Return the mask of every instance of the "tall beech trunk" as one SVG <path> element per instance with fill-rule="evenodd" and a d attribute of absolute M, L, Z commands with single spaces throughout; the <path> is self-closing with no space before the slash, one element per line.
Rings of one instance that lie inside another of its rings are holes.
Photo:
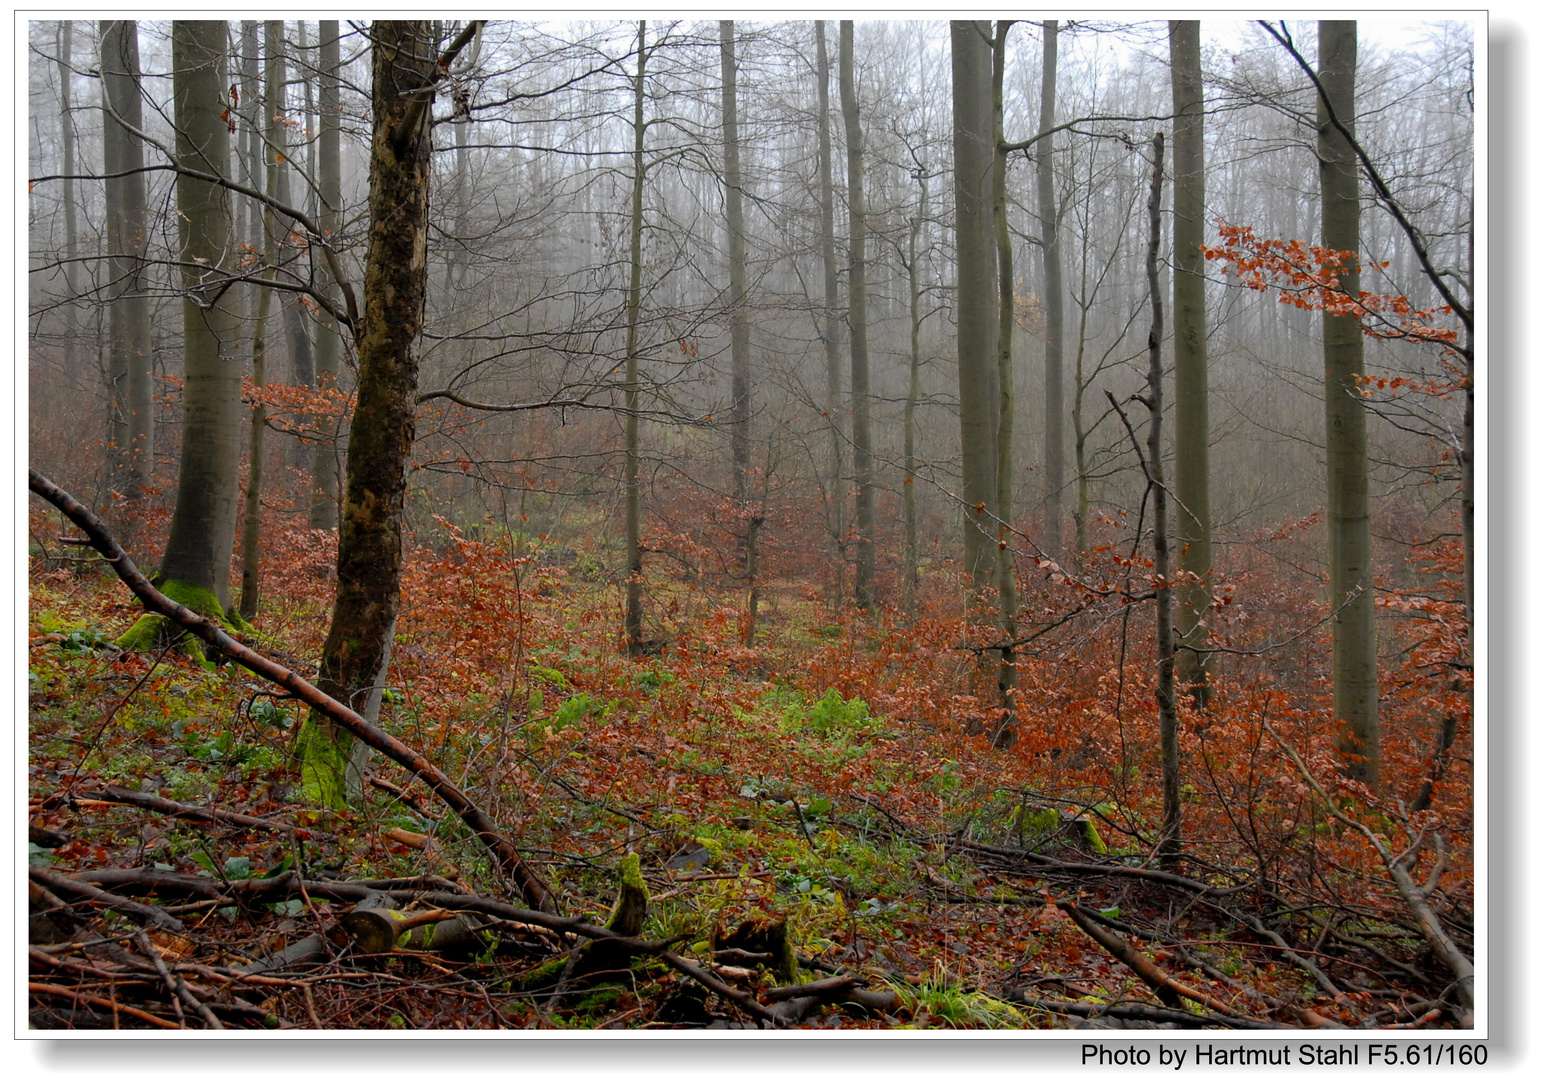
<path fill-rule="evenodd" d="M 422 322 L 426 288 L 431 146 L 429 120 L 437 71 L 436 41 L 428 21 L 377 21 L 372 28 L 372 133 L 369 178 L 369 236 L 366 257 L 365 298 L 358 341 L 359 363 L 357 402 L 353 417 L 339 542 L 337 599 L 319 670 L 318 688 L 374 723 L 379 713 L 400 599 L 402 528 L 407 463 L 414 439 L 418 360 L 415 344 Z M 303 785 L 308 799 L 334 807 L 359 797 L 368 749 L 321 712 L 313 709 L 299 738 Z"/>
<path fill-rule="evenodd" d="M 1175 666 L 1167 497 L 1163 465 L 1163 367 L 1162 363 L 1163 313 L 1160 280 L 1160 213 L 1164 158 L 1163 133 L 1156 133 L 1153 144 L 1154 162 L 1148 207 L 1149 239 L 1146 268 L 1151 303 L 1151 323 L 1148 340 L 1148 491 L 1153 503 L 1153 541 L 1156 608 L 1156 642 L 1158 675 L 1156 693 L 1160 735 L 1162 782 L 1163 820 L 1159 852 L 1162 860 L 1173 867 L 1181 849 L 1180 756 L 1174 680 Z"/>
<path fill-rule="evenodd" d="M 843 604 L 846 576 L 847 540 L 846 490 L 843 469 L 845 459 L 842 398 L 842 373 L 838 311 L 839 277 L 836 257 L 834 195 L 829 99 L 830 69 L 824 21 L 815 22 L 818 117 L 818 156 L 821 229 L 820 242 L 823 266 L 824 304 L 820 330 L 826 363 L 826 414 L 830 435 L 829 486 L 831 493 L 832 526 L 836 549 L 836 577 L 833 600 L 835 610 Z"/>
<path fill-rule="evenodd" d="M 639 432 L 637 411 L 639 400 L 639 324 L 641 308 L 643 205 L 645 177 L 645 121 L 646 21 L 640 20 L 638 26 L 637 63 L 634 100 L 634 166 L 630 231 L 630 273 L 626 307 L 626 347 L 624 385 L 625 407 L 625 491 L 626 573 L 623 639 L 628 654 L 636 656 L 643 653 L 642 509 L 639 482 Z"/>
<path fill-rule="evenodd" d="M 720 21 L 722 91 L 721 99 L 726 197 L 726 255 L 729 273 L 732 370 L 731 436 L 734 497 L 738 524 L 745 531 L 738 537 L 742 578 L 748 590 L 748 616 L 744 642 L 749 646 L 755 639 L 758 600 L 756 543 L 762 519 L 750 512 L 751 443 L 750 434 L 751 401 L 750 325 L 747 301 L 747 248 L 743 211 L 738 122 L 734 21 Z"/>
<path fill-rule="evenodd" d="M 1058 20 L 1048 20 L 1043 23 L 1043 58 L 1039 129 L 1040 138 L 1036 151 L 1038 214 L 1040 222 L 1044 285 L 1045 345 L 1045 462 L 1046 492 L 1043 507 L 1043 547 L 1055 559 L 1063 547 L 1061 510 L 1064 475 L 1063 353 L 1064 349 L 1062 262 L 1052 163 L 1053 139 L 1049 133 L 1055 124 L 1058 57 Z"/>
<path fill-rule="evenodd" d="M 134 21 L 104 20 L 99 25 L 102 94 L 111 107 L 104 118 L 103 133 L 107 240 L 109 259 L 109 374 L 112 381 L 112 442 L 115 450 L 114 487 L 126 498 L 136 501 L 153 477 L 154 458 L 153 365 L 150 312 L 143 277 L 146 236 L 146 196 L 142 142 L 112 118 L 114 112 L 132 127 L 143 129 L 137 25 Z"/>
<path fill-rule="evenodd" d="M 1209 466 L 1209 390 L 1203 254 L 1205 203 L 1204 128 L 1204 91 L 1200 64 L 1199 21 L 1172 21 L 1169 27 L 1173 104 L 1175 112 L 1173 222 L 1175 272 L 1172 280 L 1175 366 L 1175 410 L 1176 524 L 1180 569 L 1190 576 L 1179 592 L 1176 671 L 1198 707 L 1206 704 L 1208 696 L 1208 654 L 1198 651 L 1207 644 L 1207 616 L 1211 601 L 1208 584 L 1212 566 Z"/>
<path fill-rule="evenodd" d="M 202 614 L 218 616 L 229 606 L 229 578 L 237 513 L 242 363 L 239 354 L 234 295 L 224 285 L 230 253 L 231 214 L 228 194 L 219 186 L 181 173 L 176 179 L 183 300 L 182 313 L 184 344 L 183 428 L 177 496 L 160 573 L 162 591 Z M 217 21 L 177 21 L 172 28 L 173 86 L 177 157 L 186 168 L 224 175 L 230 166 L 229 134 L 224 114 L 229 102 L 226 73 L 227 23 Z"/>
<path fill-rule="evenodd" d="M 319 145 L 318 178 L 321 199 L 320 224 L 331 240 L 336 237 L 342 223 L 340 128 L 339 25 L 337 20 L 319 22 L 319 46 L 321 73 L 319 92 Z M 308 520 L 313 529 L 331 529 L 336 527 L 340 455 L 337 440 L 320 435 L 312 448 L 313 497 Z M 319 312 L 315 353 L 315 378 L 318 388 L 334 388 L 340 372 L 344 344 L 337 322 L 325 312 Z M 340 289 L 329 274 L 321 284 L 330 300 L 338 301 Z"/>
<path fill-rule="evenodd" d="M 875 609 L 876 533 L 875 489 L 870 416 L 870 369 L 867 326 L 866 229 L 863 184 L 863 141 L 854 76 L 852 20 L 843 20 L 840 25 L 840 92 L 847 152 L 849 237 L 848 325 L 850 360 L 850 386 L 856 488 L 855 602 L 866 611 Z"/>
<path fill-rule="evenodd" d="M 992 109 L 992 53 L 990 24 L 980 21 L 951 21 L 953 135 L 957 248 L 957 347 L 965 566 L 974 591 L 990 586 L 997 564 L 997 545 L 986 515 L 996 502 L 997 404 L 997 288 L 992 221 L 991 177 L 995 150 Z"/>
<path fill-rule="evenodd" d="M 1363 373 L 1363 334 L 1359 318 L 1323 312 L 1329 576 L 1333 642 L 1332 664 L 1334 715 L 1344 727 L 1336 743 L 1352 775 L 1375 788 L 1379 786 L 1380 744 L 1366 417 L 1359 380 Z M 1340 287 L 1351 296 L 1359 295 L 1359 164 L 1353 147 L 1329 120 L 1325 101 L 1320 101 L 1318 143 L 1322 213 L 1322 244 L 1335 250 L 1354 252 L 1341 268 Z M 1319 22 L 1319 76 L 1333 112 L 1354 135 L 1357 25 L 1353 20 Z"/>

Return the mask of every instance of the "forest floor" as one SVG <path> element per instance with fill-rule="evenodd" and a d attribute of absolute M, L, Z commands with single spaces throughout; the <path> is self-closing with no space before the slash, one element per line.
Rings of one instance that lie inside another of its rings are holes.
<path fill-rule="evenodd" d="M 457 539 L 413 551 L 381 725 L 448 773 L 492 817 L 554 892 L 560 915 L 591 930 L 540 925 L 459 820 L 413 777 L 377 757 L 363 804 L 336 814 L 300 802 L 290 748 L 303 715 L 297 703 L 234 663 L 204 666 L 178 652 L 125 653 L 112 645 L 141 607 L 101 566 L 33 553 L 29 606 L 29 812 L 32 825 L 31 1023 L 36 1027 L 633 1028 L 760 1026 L 927 1028 L 1457 1026 L 1454 982 L 1358 838 L 1325 817 L 1297 819 L 1252 851 L 1200 787 L 1187 795 L 1197 822 L 1186 857 L 1167 871 L 1153 858 L 1158 799 L 1149 738 L 1121 749 L 1129 767 L 1110 771 L 1111 742 L 1077 731 L 1072 716 L 1022 716 L 1019 746 L 993 749 L 970 689 L 976 666 L 956 617 L 835 616 L 816 589 L 788 581 L 767 590 L 756 647 L 745 648 L 738 595 L 676 582 L 650 596 L 662 640 L 655 656 L 629 660 L 615 645 L 620 590 L 581 562 L 559 567 Z M 251 646 L 310 678 L 328 618 L 330 549 L 318 541 L 279 536 Z M 371 952 L 349 914 L 383 903 L 405 914 L 463 908 L 459 940 L 389 936 Z M 635 854 L 648 905 L 623 949 L 579 948 L 626 890 Z M 1434 904 L 1448 932 L 1469 943 L 1468 853 L 1452 846 Z M 1294 868 L 1318 856 L 1323 892 L 1293 891 Z M 38 517 L 34 535 L 59 534 L 59 519 Z M 193 807 L 249 817 L 199 821 Z"/>

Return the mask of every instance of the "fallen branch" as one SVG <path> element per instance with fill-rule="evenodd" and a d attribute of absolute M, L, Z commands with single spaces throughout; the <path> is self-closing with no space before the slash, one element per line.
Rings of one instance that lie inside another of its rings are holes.
<path fill-rule="evenodd" d="M 1428 903 L 1423 889 L 1412 880 L 1400 855 L 1394 854 L 1366 825 L 1344 813 L 1314 777 L 1294 749 L 1278 736 L 1270 725 L 1264 725 L 1266 731 L 1291 760 L 1307 784 L 1315 791 L 1331 814 L 1344 824 L 1362 834 L 1379 855 L 1400 896 L 1417 920 L 1422 936 L 1456 976 L 1456 988 L 1464 1013 L 1460 1021 L 1466 1027 L 1473 1026 L 1474 1004 L 1474 965 L 1444 930 L 1436 914 Z"/>
<path fill-rule="evenodd" d="M 180 803 L 152 794 L 110 785 L 101 789 L 76 793 L 74 798 L 77 803 L 91 804 L 115 804 L 132 805 L 169 816 L 195 821 L 235 825 L 250 829 L 260 829 L 305 837 L 311 836 L 311 832 L 288 824 L 210 807 L 201 807 Z"/>
<path fill-rule="evenodd" d="M 161 593 L 154 587 L 103 524 L 89 509 L 36 471 L 29 469 L 29 489 L 56 507 L 86 535 L 148 611 L 166 617 L 254 673 L 280 686 L 305 704 L 323 714 L 354 737 L 418 776 L 469 828 L 508 877 L 516 883 L 527 902 L 544 911 L 556 911 L 556 903 L 546 884 L 531 870 L 509 839 L 501 834 L 493 820 L 444 773 L 417 752 L 288 669 L 227 635 L 220 627 Z"/>
<path fill-rule="evenodd" d="M 147 924 L 179 934 L 185 933 L 186 929 L 181 921 L 156 907 L 142 904 L 119 895 L 99 889 L 82 881 L 38 867 L 29 867 L 29 878 L 56 894 L 66 893 L 107 906 L 141 925 Z"/>

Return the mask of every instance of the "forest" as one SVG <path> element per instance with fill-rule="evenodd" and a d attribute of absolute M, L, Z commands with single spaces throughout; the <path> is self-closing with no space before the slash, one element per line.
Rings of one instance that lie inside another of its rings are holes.
<path fill-rule="evenodd" d="M 27 1023 L 37 1030 L 578 1029 L 1452 1030 L 1477 1028 L 1473 689 L 1475 48 L 1472 22 L 1238 21 L 32 21 L 27 23 Z"/>

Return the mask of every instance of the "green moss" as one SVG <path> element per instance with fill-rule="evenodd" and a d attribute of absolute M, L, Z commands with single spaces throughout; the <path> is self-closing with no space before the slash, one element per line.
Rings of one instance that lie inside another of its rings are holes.
<path fill-rule="evenodd" d="M 296 754 L 301 766 L 301 797 L 309 804 L 337 809 L 348 806 L 348 748 L 331 738 L 324 726 L 308 715 L 303 724 L 296 743 Z"/>
<path fill-rule="evenodd" d="M 160 648 L 172 640 L 174 634 L 184 634 L 178 648 L 192 659 L 209 668 L 215 666 L 206 659 L 201 641 L 193 635 L 187 633 L 170 620 L 160 615 L 144 614 L 115 642 L 120 648 L 131 651 L 148 651 Z M 232 626 L 213 591 L 181 581 L 162 581 L 157 586 L 163 595 L 202 616 L 228 628 Z"/>

